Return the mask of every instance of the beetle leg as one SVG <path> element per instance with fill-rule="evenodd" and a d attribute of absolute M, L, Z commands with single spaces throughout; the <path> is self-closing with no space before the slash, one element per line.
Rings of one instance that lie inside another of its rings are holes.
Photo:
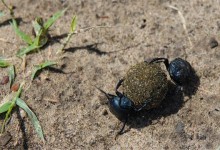
<path fill-rule="evenodd" d="M 140 108 L 134 108 L 134 111 L 138 112 L 139 111 L 140 111 L 146 107 L 147 105 L 151 100 L 152 99 L 148 100 L 150 99 L 146 100 Z"/>
<path fill-rule="evenodd" d="M 165 65 L 167 70 L 170 71 L 168 70 L 169 68 L 169 60 L 166 58 L 155 58 L 150 61 L 146 63 L 154 63 L 163 62 Z M 145 62 L 146 62 L 146 61 L 145 60 Z"/>
<path fill-rule="evenodd" d="M 121 85 L 124 80 L 125 79 L 120 79 L 117 84 L 115 90 L 117 96 L 121 98 L 122 96 L 123 98 L 123 94 L 122 93 L 118 91 L 118 89 Z"/>
<path fill-rule="evenodd" d="M 123 123 L 123 125 L 119 132 L 116 134 L 115 139 L 116 140 L 119 135 L 123 134 L 124 129 L 126 124 L 128 120 L 128 115 Z"/>
<path fill-rule="evenodd" d="M 117 84 L 115 90 L 117 91 L 119 87 L 120 87 L 124 80 L 125 79 L 120 79 Z"/>

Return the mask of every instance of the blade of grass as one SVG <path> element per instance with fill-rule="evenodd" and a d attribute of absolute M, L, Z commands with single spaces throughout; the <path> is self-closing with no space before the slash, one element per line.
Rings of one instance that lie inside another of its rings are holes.
<path fill-rule="evenodd" d="M 76 16 L 75 15 L 72 19 L 70 32 L 73 33 L 74 33 L 76 28 L 77 20 Z"/>
<path fill-rule="evenodd" d="M 41 31 L 43 27 L 43 19 L 41 17 L 37 17 L 32 23 L 32 25 L 34 29 L 35 35 L 38 36 L 43 33 L 40 33 L 43 31 Z"/>
<path fill-rule="evenodd" d="M 0 67 L 3 68 L 8 67 L 10 65 L 7 61 L 2 58 L 0 58 Z"/>
<path fill-rule="evenodd" d="M 56 12 L 53 16 L 46 21 L 43 26 L 44 26 L 44 29 L 46 30 L 50 29 L 48 28 L 51 27 L 57 19 L 63 15 L 64 15 L 64 14 L 67 9 L 64 9 L 64 10 Z"/>
<path fill-rule="evenodd" d="M 23 57 L 22 56 L 31 52 L 33 52 L 37 49 L 41 48 L 43 46 L 47 43 L 48 39 L 47 37 L 43 38 L 42 39 L 40 34 L 39 36 L 38 36 L 34 39 L 32 44 L 27 47 L 23 48 L 18 51 L 16 55 L 19 57 Z"/>
<path fill-rule="evenodd" d="M 9 75 L 10 87 L 10 89 L 13 83 L 14 83 L 15 77 L 15 70 L 14 65 L 11 65 L 9 68 Z"/>
<path fill-rule="evenodd" d="M 33 45 L 41 47 L 40 46 L 40 38 L 41 40 L 40 36 L 41 36 L 43 31 L 41 29 L 40 32 L 38 36 L 36 36 L 33 42 Z"/>
<path fill-rule="evenodd" d="M 76 29 L 77 19 L 75 15 L 72 19 L 71 24 L 70 33 L 69 33 L 61 47 L 61 49 L 56 53 L 61 53 L 65 48 L 67 44 L 68 44 Z"/>
<path fill-rule="evenodd" d="M 40 33 L 38 40 L 39 38 L 38 42 L 38 46 L 41 47 L 45 45 L 48 41 L 48 39 L 47 35 L 41 34 Z"/>
<path fill-rule="evenodd" d="M 33 44 L 27 47 L 23 48 L 18 51 L 16 55 L 19 57 L 21 57 L 26 54 L 32 52 L 37 49 L 41 47 L 34 44 L 36 43 L 33 43 Z"/>
<path fill-rule="evenodd" d="M 35 20 L 34 22 L 33 20 L 33 25 L 36 36 L 36 38 L 34 40 L 35 45 L 42 46 L 43 46 L 47 43 L 48 39 L 48 30 L 44 29 L 43 24 L 43 19 L 39 17 L 38 16 Z"/>
<path fill-rule="evenodd" d="M 17 35 L 24 41 L 28 44 L 31 45 L 33 42 L 30 36 L 25 33 L 19 29 L 17 23 L 15 19 L 12 19 L 12 20 L 11 24 Z"/>
<path fill-rule="evenodd" d="M 45 62 L 35 66 L 35 68 L 32 74 L 31 79 L 32 81 L 34 79 L 37 73 L 38 72 L 47 67 L 57 64 L 56 62 L 51 61 L 47 61 Z"/>
<path fill-rule="evenodd" d="M 9 102 L 6 102 L 0 106 L 0 114 L 5 112 L 9 110 L 10 107 L 12 102 L 11 101 L 7 101 Z"/>
<path fill-rule="evenodd" d="M 32 123 L 33 124 L 36 131 L 40 138 L 44 141 L 45 141 L 45 140 L 42 128 L 41 127 L 37 117 L 36 116 L 27 105 L 22 99 L 18 98 L 17 97 L 16 103 L 17 105 L 23 109 L 24 109 L 24 110 L 28 115 Z"/>
<path fill-rule="evenodd" d="M 22 89 L 22 87 L 24 83 L 22 83 L 19 88 L 18 91 L 17 91 L 15 96 L 11 102 L 11 103 L 6 114 L 3 124 L 2 123 L 1 133 L 3 133 L 5 126 L 6 123 L 9 118 L 9 114 L 10 115 L 12 110 L 16 104 L 16 101 L 19 96 L 20 96 Z"/>

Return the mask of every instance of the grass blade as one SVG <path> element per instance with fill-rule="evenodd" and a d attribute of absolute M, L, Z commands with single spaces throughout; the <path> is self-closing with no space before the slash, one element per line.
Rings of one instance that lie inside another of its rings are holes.
<path fill-rule="evenodd" d="M 43 28 L 43 19 L 41 17 L 37 17 L 32 23 L 34 30 L 36 36 L 39 36 L 41 31 Z"/>
<path fill-rule="evenodd" d="M 5 129 L 5 125 L 7 121 L 8 120 L 10 115 L 12 111 L 12 110 L 16 104 L 16 101 L 19 96 L 20 96 L 22 89 L 22 87 L 24 83 L 22 83 L 19 88 L 18 91 L 17 91 L 15 96 L 11 102 L 10 106 L 8 106 L 8 108 L 4 121 L 2 125 L 1 132 L 2 134 L 4 130 Z"/>
<path fill-rule="evenodd" d="M 5 60 L 1 58 L 0 59 L 0 67 L 3 68 L 8 67 L 10 64 Z"/>
<path fill-rule="evenodd" d="M 51 66 L 57 64 L 56 62 L 51 61 L 47 61 L 45 62 L 41 64 L 40 63 L 41 69 L 42 69 L 46 67 Z"/>
<path fill-rule="evenodd" d="M 75 15 L 72 19 L 71 23 L 70 32 L 69 31 L 68 35 L 64 41 L 64 42 L 61 47 L 61 49 L 56 53 L 60 53 L 63 52 L 65 48 L 69 42 L 72 36 L 73 36 L 76 29 L 77 19 Z"/>
<path fill-rule="evenodd" d="M 33 124 L 36 131 L 40 138 L 44 141 L 45 141 L 45 140 L 44 136 L 43 131 L 38 120 L 36 116 L 27 105 L 22 99 L 18 98 L 17 97 L 16 104 L 24 110 L 28 115 L 32 123 Z"/>
<path fill-rule="evenodd" d="M 41 47 L 45 45 L 48 41 L 48 39 L 47 35 L 42 34 L 40 35 L 37 37 L 36 37 L 38 41 L 37 44 L 37 46 Z"/>
<path fill-rule="evenodd" d="M 74 16 L 71 23 L 71 31 L 70 29 L 71 33 L 75 33 L 74 32 L 76 28 L 77 20 L 76 16 Z"/>
<path fill-rule="evenodd" d="M 9 67 L 9 75 L 10 87 L 10 89 L 13 84 L 15 79 L 15 70 L 14 65 L 13 65 Z"/>
<path fill-rule="evenodd" d="M 24 41 L 28 44 L 31 45 L 33 42 L 30 36 L 25 33 L 19 29 L 17 23 L 15 19 L 12 19 L 12 23 L 11 24 L 17 35 Z"/>
<path fill-rule="evenodd" d="M 16 55 L 19 57 L 21 57 L 26 54 L 32 52 L 37 49 L 41 47 L 34 44 L 36 43 L 33 43 L 33 44 L 27 47 L 23 48 L 18 51 Z"/>
<path fill-rule="evenodd" d="M 51 27 L 57 19 L 63 15 L 64 15 L 64 14 L 66 10 L 65 8 L 64 10 L 56 12 L 53 16 L 46 21 L 43 26 L 44 26 L 44 29 L 46 30 L 50 29 L 48 28 Z"/>
<path fill-rule="evenodd" d="M 11 101 L 7 101 L 9 102 L 6 102 L 0 106 L 0 113 L 3 113 L 9 110 L 10 107 L 12 102 Z"/>
<path fill-rule="evenodd" d="M 31 79 L 32 81 L 34 79 L 37 73 L 38 72 L 47 67 L 57 64 L 56 62 L 51 61 L 47 61 L 45 62 L 35 66 L 35 68 L 32 74 Z"/>

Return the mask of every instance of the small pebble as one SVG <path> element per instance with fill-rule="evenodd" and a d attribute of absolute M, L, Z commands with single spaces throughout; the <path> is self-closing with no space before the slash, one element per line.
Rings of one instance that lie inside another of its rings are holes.
<path fill-rule="evenodd" d="M 102 113 L 102 115 L 106 116 L 107 114 L 108 116 L 108 111 L 105 109 Z"/>
<path fill-rule="evenodd" d="M 218 43 L 216 39 L 215 38 L 211 38 L 209 42 L 209 45 L 211 49 L 212 49 L 218 46 Z"/>
<path fill-rule="evenodd" d="M 16 92 L 16 90 L 17 92 L 19 88 L 19 84 L 16 83 L 12 85 L 11 90 L 12 91 Z"/>
<path fill-rule="evenodd" d="M 206 135 L 201 134 L 197 134 L 196 137 L 197 139 L 202 140 L 206 140 Z"/>
<path fill-rule="evenodd" d="M 8 83 L 9 81 L 9 76 L 3 76 L 2 80 L 1 81 L 2 86 L 3 85 Z"/>
<path fill-rule="evenodd" d="M 184 127 L 185 127 L 184 123 L 180 122 L 178 122 L 175 129 L 177 133 L 183 133 L 184 131 Z"/>

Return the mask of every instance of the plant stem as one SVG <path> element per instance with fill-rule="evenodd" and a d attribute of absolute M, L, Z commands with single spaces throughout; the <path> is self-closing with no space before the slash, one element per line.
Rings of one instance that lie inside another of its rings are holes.
<path fill-rule="evenodd" d="M 63 52 L 66 46 L 69 42 L 71 38 L 74 33 L 75 32 L 71 32 L 71 34 L 70 32 L 62 45 L 61 49 L 58 51 L 58 53 Z"/>
<path fill-rule="evenodd" d="M 10 12 L 11 17 L 14 19 L 14 14 L 13 7 L 12 6 L 8 6 L 5 2 L 6 1 L 2 0 L 3 5 L 7 8 Z"/>

